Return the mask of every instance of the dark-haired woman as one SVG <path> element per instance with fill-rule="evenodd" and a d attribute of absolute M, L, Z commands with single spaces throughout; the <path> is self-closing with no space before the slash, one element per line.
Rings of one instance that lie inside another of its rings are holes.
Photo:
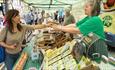
<path fill-rule="evenodd" d="M 84 8 L 85 12 L 85 13 L 87 16 L 85 18 L 80 21 L 76 23 L 76 26 L 75 24 L 71 24 L 66 26 L 54 25 L 50 22 L 48 23 L 52 24 L 51 27 L 56 30 L 60 30 L 65 32 L 74 33 L 81 33 L 85 36 L 86 36 L 90 33 L 92 32 L 96 34 L 100 37 L 100 39 L 97 43 L 96 41 L 89 50 L 89 54 L 88 52 L 89 57 L 93 58 L 93 55 L 91 54 L 96 53 L 100 53 L 98 54 L 108 56 L 107 46 L 104 41 L 105 37 L 103 25 L 103 23 L 99 17 L 98 16 L 100 13 L 100 0 L 88 0 L 88 1 L 85 5 L 85 10 Z"/>
<path fill-rule="evenodd" d="M 19 56 L 21 50 L 22 50 L 21 48 L 22 42 L 24 38 L 24 36 L 27 30 L 38 29 L 44 28 L 47 26 L 45 25 L 24 25 L 20 23 L 20 18 L 19 11 L 15 9 L 12 9 L 8 11 L 5 16 L 5 20 L 4 24 L 5 22 L 5 27 L 1 30 L 0 35 L 0 46 L 1 44 L 4 48 L 5 47 L 6 54 L 5 63 L 5 64 L 7 68 L 7 70 L 12 70 L 14 64 Z"/>

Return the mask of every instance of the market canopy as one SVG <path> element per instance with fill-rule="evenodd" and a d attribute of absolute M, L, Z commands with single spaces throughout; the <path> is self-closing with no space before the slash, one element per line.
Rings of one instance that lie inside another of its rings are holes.
<path fill-rule="evenodd" d="M 81 1 L 83 0 L 23 0 L 23 1 L 31 6 L 38 8 L 44 8 L 48 9 L 49 8 L 53 9 L 54 7 L 54 9 L 59 8 L 63 8 L 68 6 L 72 6 L 72 5 L 80 2 Z"/>

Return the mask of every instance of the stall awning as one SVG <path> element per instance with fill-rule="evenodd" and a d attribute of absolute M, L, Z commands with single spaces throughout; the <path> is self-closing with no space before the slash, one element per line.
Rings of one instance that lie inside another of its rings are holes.
<path fill-rule="evenodd" d="M 22 0 L 26 3 L 27 3 L 32 6 L 39 8 L 63 8 L 69 6 L 73 6 L 71 5 L 76 4 L 80 2 L 81 1 L 83 0 Z"/>

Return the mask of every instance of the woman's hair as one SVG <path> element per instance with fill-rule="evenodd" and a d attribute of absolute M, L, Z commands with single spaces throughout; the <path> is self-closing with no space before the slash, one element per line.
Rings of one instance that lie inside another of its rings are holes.
<path fill-rule="evenodd" d="M 15 9 L 10 9 L 12 10 L 9 10 L 6 12 L 4 24 L 6 24 L 6 26 L 11 33 L 13 33 L 12 29 L 13 30 L 14 29 L 13 26 L 12 18 L 18 16 L 19 15 L 19 11 Z M 19 24 L 17 24 L 17 28 L 20 32 L 22 30 L 22 26 Z"/>
<path fill-rule="evenodd" d="M 100 0 L 88 0 L 88 2 L 92 7 L 91 17 L 92 16 L 98 16 L 100 13 L 101 8 L 100 7 Z"/>

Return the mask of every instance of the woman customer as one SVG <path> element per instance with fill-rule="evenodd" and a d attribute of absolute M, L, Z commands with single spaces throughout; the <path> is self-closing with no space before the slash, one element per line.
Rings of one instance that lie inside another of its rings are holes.
<path fill-rule="evenodd" d="M 54 25 L 53 25 L 53 22 L 48 22 L 51 24 L 52 24 L 51 26 L 53 29 L 62 31 L 72 33 L 81 33 L 85 36 L 86 36 L 90 33 L 92 32 L 98 35 L 100 38 L 97 43 L 96 41 L 89 50 L 88 55 L 89 57 L 93 58 L 92 54 L 94 53 L 98 53 L 102 55 L 108 56 L 107 46 L 104 41 L 105 37 L 103 25 L 103 23 L 99 17 L 98 16 L 100 13 L 100 1 L 96 0 L 87 0 L 89 1 L 85 4 L 85 10 L 84 8 L 85 12 L 85 13 L 87 16 L 85 18 L 75 24 L 71 24 L 66 26 Z"/>
<path fill-rule="evenodd" d="M 5 64 L 7 68 L 7 70 L 12 70 L 14 64 L 19 56 L 22 49 L 21 48 L 22 42 L 24 38 L 24 36 L 27 30 L 38 29 L 44 28 L 47 26 L 45 25 L 25 25 L 20 23 L 20 18 L 19 11 L 15 9 L 13 9 L 9 10 L 6 14 L 5 23 L 4 21 L 5 25 L 5 27 L 1 30 L 0 35 L 0 45 L 4 46 L 5 48 L 6 53 Z M 4 39 L 7 39 L 5 41 L 4 43 Z M 6 36 L 6 38 L 4 37 Z M 7 37 L 6 35 L 7 34 Z"/>

